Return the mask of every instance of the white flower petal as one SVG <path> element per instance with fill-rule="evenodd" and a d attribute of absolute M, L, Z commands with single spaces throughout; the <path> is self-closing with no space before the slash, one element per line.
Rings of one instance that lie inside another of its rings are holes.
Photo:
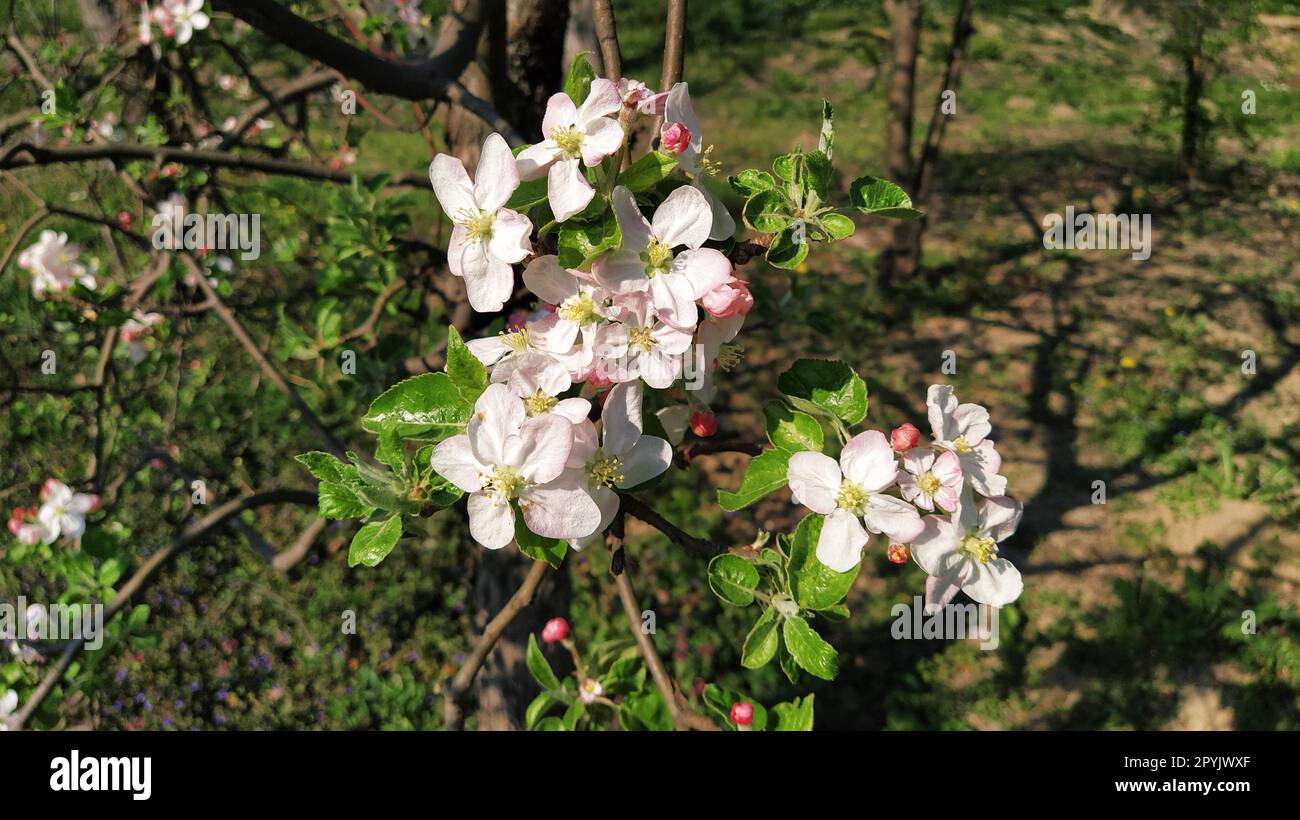
<path fill-rule="evenodd" d="M 665 472 L 671 464 L 672 456 L 672 447 L 664 439 L 653 436 L 642 436 L 623 456 L 623 462 L 621 472 L 622 480 L 617 483 L 619 487 L 625 489 L 634 487 L 651 479 Z"/>
<path fill-rule="evenodd" d="M 527 419 L 521 426 L 518 438 L 510 442 L 505 462 L 518 469 L 521 476 L 534 484 L 545 484 L 555 479 L 562 473 L 569 458 L 573 443 L 573 425 L 568 419 L 550 414 L 544 414 Z M 569 536 L 549 536 L 554 537 L 573 537 Z"/>
<path fill-rule="evenodd" d="M 708 239 L 712 223 L 712 211 L 706 198 L 697 188 L 685 185 L 674 189 L 655 211 L 652 223 L 653 235 L 670 247 L 683 245 L 695 250 Z"/>
<path fill-rule="evenodd" d="M 493 225 L 492 234 L 488 244 L 491 255 L 502 262 L 513 264 L 520 262 L 531 252 L 532 248 L 529 238 L 533 227 L 531 221 L 523 215 L 508 209 L 502 209 L 497 212 Z"/>
<path fill-rule="evenodd" d="M 563 222 L 584 209 L 590 202 L 595 192 L 586 179 L 578 160 L 574 159 L 560 159 L 553 164 L 548 173 L 548 199 L 557 221 Z"/>
<path fill-rule="evenodd" d="M 478 491 L 482 485 L 482 478 L 486 468 L 475 455 L 470 443 L 468 435 L 463 434 L 446 439 L 435 447 L 430 457 L 431 465 L 437 473 L 463 491 L 471 493 Z"/>
<path fill-rule="evenodd" d="M 523 280 L 526 287 L 546 303 L 558 305 L 579 292 L 577 281 L 571 272 L 559 265 L 558 257 L 554 255 L 544 255 L 536 258 L 529 263 L 523 274 Z"/>
<path fill-rule="evenodd" d="M 495 212 L 502 208 L 519 185 L 520 176 L 516 161 L 505 139 L 498 133 L 492 133 L 485 140 L 482 147 L 479 163 L 475 173 L 474 195 L 478 208 L 489 213 Z"/>
<path fill-rule="evenodd" d="M 857 517 L 844 509 L 837 509 L 824 519 L 816 550 L 816 556 L 820 562 L 834 571 L 843 572 L 850 570 L 860 562 L 862 549 L 869 539 Z"/>
<path fill-rule="evenodd" d="M 878 494 L 870 494 L 868 506 L 864 514 L 864 520 L 868 530 L 888 535 L 893 542 L 909 543 L 922 533 L 924 524 L 916 508 L 904 501 L 895 497 Z"/>
<path fill-rule="evenodd" d="M 830 457 L 818 452 L 807 451 L 793 454 L 789 461 L 787 477 L 794 501 L 822 514 L 830 514 L 836 510 L 836 500 L 843 478 L 839 465 Z"/>
<path fill-rule="evenodd" d="M 429 171 L 431 183 L 436 196 L 443 210 L 453 221 L 457 219 L 457 214 L 464 212 L 475 213 L 478 209 L 474 193 L 474 187 L 461 161 L 455 157 L 445 154 L 437 154 L 431 163 Z"/>
<path fill-rule="evenodd" d="M 845 476 L 868 493 L 878 493 L 894 483 L 898 471 L 894 451 L 881 431 L 870 430 L 855 435 L 843 448 L 840 461 Z"/>
<path fill-rule="evenodd" d="M 477 542 L 488 549 L 500 549 L 510 544 L 514 539 L 514 531 L 515 523 L 514 512 L 504 495 L 494 492 L 477 492 L 469 496 L 467 507 L 471 537 Z"/>

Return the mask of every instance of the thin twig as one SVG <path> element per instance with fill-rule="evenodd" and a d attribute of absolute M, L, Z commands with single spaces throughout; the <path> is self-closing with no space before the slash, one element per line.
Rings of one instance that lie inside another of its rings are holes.
<path fill-rule="evenodd" d="M 682 547 L 689 553 L 698 557 L 711 557 L 725 551 L 724 547 L 687 533 L 661 516 L 658 512 L 636 497 L 626 493 L 619 493 L 622 510 L 657 529 L 672 541 Z"/>

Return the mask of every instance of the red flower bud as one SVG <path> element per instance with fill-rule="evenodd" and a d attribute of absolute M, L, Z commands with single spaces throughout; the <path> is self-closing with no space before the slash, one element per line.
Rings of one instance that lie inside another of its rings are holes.
<path fill-rule="evenodd" d="M 908 549 L 905 545 L 897 543 L 891 543 L 887 550 L 887 557 L 890 562 L 897 564 L 903 564 L 909 559 L 909 553 Z"/>
<path fill-rule="evenodd" d="M 561 617 L 557 617 L 550 620 L 545 624 L 542 633 L 542 638 L 543 642 L 549 644 L 565 640 L 569 634 L 569 626 L 566 620 Z"/>
<path fill-rule="evenodd" d="M 743 730 L 749 729 L 752 724 L 754 711 L 753 706 L 750 702 L 742 701 L 733 704 L 730 711 L 730 717 L 733 723 L 738 727 Z"/>
<path fill-rule="evenodd" d="M 689 147 L 691 136 L 689 129 L 682 122 L 673 122 L 664 128 L 661 137 L 661 149 L 671 154 L 680 154 Z"/>
<path fill-rule="evenodd" d="M 704 411 L 695 411 L 690 418 L 690 427 L 693 433 L 700 437 L 711 437 L 717 432 L 718 424 L 716 416 L 710 412 Z"/>
<path fill-rule="evenodd" d="M 904 453 L 914 448 L 919 443 L 920 437 L 920 430 L 910 423 L 906 423 L 894 429 L 891 433 L 891 445 L 898 453 Z"/>

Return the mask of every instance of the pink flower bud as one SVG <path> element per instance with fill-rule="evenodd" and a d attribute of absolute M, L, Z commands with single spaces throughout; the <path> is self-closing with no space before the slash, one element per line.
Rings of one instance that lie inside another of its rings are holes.
<path fill-rule="evenodd" d="M 743 730 L 748 730 L 752 726 L 754 710 L 752 704 L 747 701 L 741 701 L 733 704 L 730 711 L 730 717 L 733 723 L 739 728 Z"/>
<path fill-rule="evenodd" d="M 736 315 L 745 316 L 754 306 L 754 299 L 747 287 L 747 281 L 732 277 L 702 297 L 702 303 L 706 311 L 715 318 L 728 318 Z"/>
<path fill-rule="evenodd" d="M 544 626 L 542 633 L 542 638 L 543 642 L 549 644 L 565 640 L 569 634 L 569 626 L 566 620 L 560 616 L 549 620 Z"/>
<path fill-rule="evenodd" d="M 891 431 L 891 444 L 895 451 L 902 453 L 906 452 L 916 447 L 920 439 L 919 429 L 910 423 L 905 423 Z"/>
<path fill-rule="evenodd" d="M 661 149 L 671 154 L 680 154 L 689 147 L 691 136 L 689 129 L 682 122 L 674 122 L 664 128 L 661 137 Z"/>
<path fill-rule="evenodd" d="M 124 210 L 119 212 L 117 219 L 120 227 L 125 231 L 130 230 L 132 223 L 132 218 L 131 214 Z"/>
<path fill-rule="evenodd" d="M 887 557 L 890 562 L 897 564 L 903 564 L 908 560 L 909 556 L 908 548 L 905 545 L 897 543 L 891 543 L 887 550 Z"/>
<path fill-rule="evenodd" d="M 700 437 L 711 437 L 717 432 L 718 424 L 716 416 L 710 412 L 704 411 L 695 411 L 690 418 L 690 427 L 693 433 Z"/>

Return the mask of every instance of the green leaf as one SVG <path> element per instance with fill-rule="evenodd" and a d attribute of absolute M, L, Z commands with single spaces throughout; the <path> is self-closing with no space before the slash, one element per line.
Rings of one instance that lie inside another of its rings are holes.
<path fill-rule="evenodd" d="M 775 189 L 776 182 L 770 173 L 754 169 L 747 169 L 737 175 L 729 177 L 729 183 L 734 191 L 743 196 L 749 197 L 762 191 Z"/>
<path fill-rule="evenodd" d="M 803 698 L 795 698 L 792 702 L 776 704 L 773 709 L 776 715 L 776 722 L 775 731 L 812 731 L 814 727 L 814 716 L 813 712 L 814 694 L 809 694 Z"/>
<path fill-rule="evenodd" d="M 743 645 L 741 664 L 748 669 L 758 669 L 769 663 L 776 654 L 779 644 L 779 630 L 780 618 L 775 607 L 768 607 L 748 634 Z"/>
<path fill-rule="evenodd" d="M 778 654 L 778 664 L 784 674 L 792 685 L 798 685 L 801 676 L 799 668 L 784 641 L 782 641 Z"/>
<path fill-rule="evenodd" d="M 784 620 L 782 633 L 785 643 L 798 666 L 816 677 L 826 680 L 834 680 L 837 670 L 837 654 L 835 649 L 828 643 L 802 618 L 795 617 Z"/>
<path fill-rule="evenodd" d="M 757 589 L 761 579 L 758 571 L 752 563 L 734 555 L 724 554 L 713 557 L 708 567 L 708 578 L 710 586 L 716 595 L 724 601 L 736 606 L 747 606 L 754 601 L 753 591 Z"/>
<path fill-rule="evenodd" d="M 132 609 L 127 620 L 127 625 L 128 631 L 134 631 L 144 627 L 147 623 L 150 613 L 150 607 L 146 604 L 139 604 Z"/>
<path fill-rule="evenodd" d="M 312 451 L 295 456 L 295 460 L 304 465 L 314 477 L 321 481 L 327 481 L 337 483 L 349 483 L 343 472 L 350 467 L 328 452 Z"/>
<path fill-rule="evenodd" d="M 833 108 L 829 101 L 823 100 L 822 124 L 819 139 L 819 150 L 829 162 L 833 157 L 834 134 L 833 121 Z"/>
<path fill-rule="evenodd" d="M 514 507 L 515 525 L 515 539 L 520 551 L 532 559 L 547 561 L 553 568 L 558 568 L 562 562 L 568 546 L 567 541 L 540 536 L 529 530 L 518 507 L 512 503 Z"/>
<path fill-rule="evenodd" d="M 447 373 L 427 373 L 399 382 L 373 401 L 362 421 L 362 426 L 368 431 L 377 432 L 385 428 L 394 428 L 402 438 L 420 437 L 430 434 L 438 440 L 462 431 L 472 414 L 472 404 L 465 400 L 455 382 Z"/>
<path fill-rule="evenodd" d="M 812 412 L 826 412 L 849 424 L 856 424 L 865 417 L 868 405 L 866 385 L 853 369 L 842 362 L 833 360 L 801 359 L 778 378 L 778 387 L 798 408 Z"/>
<path fill-rule="evenodd" d="M 824 436 L 821 426 L 816 419 L 805 413 L 791 409 L 779 401 L 773 400 L 768 402 L 764 408 L 764 413 L 767 435 L 772 444 L 779 449 L 792 453 L 803 451 L 822 451 L 824 443 Z"/>
<path fill-rule="evenodd" d="M 851 183 L 850 190 L 851 200 L 854 206 L 865 213 L 891 218 L 904 219 L 917 219 L 924 213 L 914 208 L 909 195 L 899 185 L 884 179 L 865 175 Z"/>
<path fill-rule="evenodd" d="M 581 52 L 575 57 L 570 66 L 564 83 L 563 90 L 570 98 L 576 106 L 581 107 L 589 93 L 591 83 L 596 77 L 595 71 L 587 56 L 590 52 Z"/>
<path fill-rule="evenodd" d="M 671 731 L 673 727 L 672 719 L 666 704 L 658 692 L 628 695 L 620 706 L 620 714 L 624 728 L 635 731 Z"/>
<path fill-rule="evenodd" d="M 840 241 L 852 235 L 855 230 L 855 224 L 850 218 L 842 214 L 828 213 L 819 217 L 819 226 L 830 241 Z"/>
<path fill-rule="evenodd" d="M 619 177 L 618 182 L 635 193 L 649 189 L 668 177 L 677 165 L 677 158 L 662 151 L 656 150 L 641 157 L 631 164 Z"/>
<path fill-rule="evenodd" d="M 465 343 L 455 327 L 449 325 L 446 361 L 446 373 L 460 390 L 464 399 L 472 405 L 488 385 L 488 374 L 485 366 L 473 354 Z"/>
<path fill-rule="evenodd" d="M 613 211 L 609 209 L 599 221 L 586 222 L 573 218 L 560 225 L 557 256 L 560 265 L 566 268 L 588 270 L 596 258 L 620 247 L 622 240 L 621 230 Z"/>
<path fill-rule="evenodd" d="M 755 699 L 743 693 L 710 683 L 706 685 L 702 698 L 706 708 L 713 712 L 722 727 L 732 730 L 737 730 L 730 717 L 730 711 L 733 704 L 741 702 L 749 702 L 753 708 L 752 731 L 762 731 L 766 728 L 768 717 L 767 710 Z"/>
<path fill-rule="evenodd" d="M 779 190 L 763 190 L 755 194 L 748 199 L 742 211 L 742 216 L 746 225 L 759 233 L 770 234 L 778 233 L 790 225 L 793 218 L 789 201 Z"/>
<path fill-rule="evenodd" d="M 376 452 L 376 459 L 392 468 L 396 472 L 401 472 L 404 466 L 405 458 L 405 449 L 403 440 L 394 427 L 388 427 L 380 430 Z"/>
<path fill-rule="evenodd" d="M 566 730 L 571 731 L 576 730 L 578 720 L 586 713 L 586 705 L 579 699 L 574 699 L 569 705 L 561 719 Z"/>
<path fill-rule="evenodd" d="M 400 515 L 395 515 L 386 520 L 370 522 L 361 527 L 352 540 L 349 550 L 348 561 L 350 567 L 360 564 L 371 567 L 378 565 L 392 550 L 402 535 L 402 521 Z"/>
<path fill-rule="evenodd" d="M 544 718 L 540 721 L 535 728 L 536 731 L 565 731 L 565 726 L 563 721 L 560 717 L 554 716 Z"/>
<path fill-rule="evenodd" d="M 807 192 L 811 190 L 817 194 L 817 201 L 822 202 L 828 200 L 832 171 L 831 161 L 820 150 L 802 154 L 801 173 L 800 183 L 807 199 Z"/>
<path fill-rule="evenodd" d="M 794 269 L 804 262 L 809 252 L 809 245 L 806 234 L 806 225 L 801 232 L 801 226 L 796 224 L 779 232 L 774 238 L 771 245 L 765 255 L 765 259 L 775 267 L 790 270 Z"/>
<path fill-rule="evenodd" d="M 363 517 L 374 512 L 376 507 L 361 499 L 351 487 L 330 481 L 320 481 L 318 487 L 318 512 L 322 518 L 338 520 Z"/>
<path fill-rule="evenodd" d="M 800 152 L 796 151 L 776 158 L 773 163 L 773 170 L 776 176 L 781 180 L 789 182 L 794 180 L 795 176 L 797 163 Z"/>
<path fill-rule="evenodd" d="M 525 715 L 525 727 L 530 730 L 535 729 L 538 724 L 554 706 L 563 704 L 563 700 L 549 690 L 543 690 L 527 707 Z"/>
<path fill-rule="evenodd" d="M 547 177 L 543 176 L 535 180 L 522 180 L 507 202 L 504 207 L 521 213 L 525 213 L 535 206 L 548 201 Z M 511 151 L 516 157 L 529 146 L 520 146 Z"/>
<path fill-rule="evenodd" d="M 796 601 L 803 608 L 809 610 L 828 610 L 840 603 L 846 596 L 859 572 L 861 564 L 845 572 L 837 572 L 824 565 L 816 556 L 816 547 L 824 521 L 824 516 L 814 513 L 806 516 L 796 528 L 791 539 L 790 571 L 792 591 Z"/>
<path fill-rule="evenodd" d="M 744 508 L 786 484 L 790 453 L 783 450 L 765 450 L 751 460 L 738 491 L 733 492 L 718 490 L 718 501 L 723 510 L 731 512 Z"/>
<path fill-rule="evenodd" d="M 526 665 L 532 676 L 543 689 L 553 692 L 559 690 L 560 684 L 549 663 L 542 653 L 537 641 L 536 634 L 530 634 L 528 646 L 526 652 Z"/>

